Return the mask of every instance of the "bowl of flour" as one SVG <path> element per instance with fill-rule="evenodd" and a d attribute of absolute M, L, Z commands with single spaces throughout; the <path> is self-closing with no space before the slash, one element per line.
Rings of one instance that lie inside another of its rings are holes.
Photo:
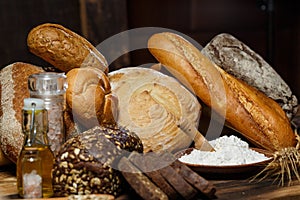
<path fill-rule="evenodd" d="M 222 174 L 229 173 L 238 173 L 254 171 L 260 168 L 265 166 L 272 159 L 267 152 L 260 149 L 252 148 L 249 147 L 249 144 L 238 137 L 233 135 L 229 136 L 225 135 L 214 140 L 208 142 L 214 147 L 215 151 L 213 152 L 203 151 L 191 148 L 185 150 L 177 153 L 178 160 L 183 163 L 189 166 L 196 171 L 204 173 Z"/>

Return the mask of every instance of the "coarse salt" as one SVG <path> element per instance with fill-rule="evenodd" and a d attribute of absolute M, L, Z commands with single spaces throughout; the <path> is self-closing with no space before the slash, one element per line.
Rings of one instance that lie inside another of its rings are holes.
<path fill-rule="evenodd" d="M 214 152 L 202 151 L 196 149 L 192 150 L 190 154 L 186 154 L 180 157 L 179 160 L 184 163 L 204 165 L 215 166 L 225 166 L 234 165 L 249 164 L 264 161 L 268 159 L 265 155 L 257 152 L 249 148 L 249 144 L 248 143 L 233 135 L 229 136 L 223 136 L 209 142 L 214 148 L 215 150 Z"/>

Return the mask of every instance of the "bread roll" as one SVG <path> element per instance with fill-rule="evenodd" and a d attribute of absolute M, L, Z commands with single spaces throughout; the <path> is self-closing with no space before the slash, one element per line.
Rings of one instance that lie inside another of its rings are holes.
<path fill-rule="evenodd" d="M 224 33 L 216 36 L 203 48 L 201 52 L 216 64 L 230 74 L 237 78 L 242 80 L 248 84 L 256 88 L 280 104 L 282 108 L 286 113 L 289 119 L 292 119 L 295 115 L 297 111 L 298 101 L 295 95 L 294 95 L 289 87 L 276 71 L 259 55 L 242 42 L 237 39 L 229 34 Z"/>
<path fill-rule="evenodd" d="M 67 72 L 74 68 L 83 67 L 94 67 L 98 68 L 104 72 L 108 73 L 108 65 L 106 60 L 102 54 L 89 42 L 86 39 L 72 31 L 60 25 L 56 24 L 47 23 L 38 26 L 32 29 L 29 33 L 27 39 L 27 44 L 30 51 L 34 54 L 40 57 L 51 64 L 58 69 L 64 72 Z"/>
<path fill-rule="evenodd" d="M 1 101 L 0 114 L 0 140 L 1 148 L 4 154 L 12 161 L 16 163 L 18 155 L 23 145 L 24 136 L 22 132 L 22 114 L 23 102 L 24 98 L 28 98 L 30 96 L 27 82 L 28 78 L 31 74 L 43 72 L 42 68 L 27 63 L 17 62 L 4 67 L 0 70 L 0 97 Z"/>
<path fill-rule="evenodd" d="M 201 110 L 201 106 L 195 96 L 186 89 L 175 79 L 162 73 L 152 69 L 137 67 L 128 67 L 108 73 L 112 89 L 112 93 L 117 96 L 119 103 L 119 113 L 117 123 L 126 127 L 137 134 L 142 140 L 145 152 L 166 150 L 173 151 L 188 147 L 191 143 L 193 139 L 179 128 L 179 122 L 182 117 L 190 122 L 191 126 L 198 127 Z"/>
<path fill-rule="evenodd" d="M 294 134 L 289 121 L 285 113 L 277 103 L 257 90 L 227 73 L 208 59 L 195 47 L 181 36 L 171 33 L 161 33 L 155 34 L 148 40 L 148 46 L 150 51 L 157 60 L 167 67 L 178 79 L 183 81 L 188 87 L 194 90 L 196 95 L 207 105 L 211 107 L 217 112 L 223 115 L 230 126 L 245 136 L 256 145 L 267 149 L 273 151 L 286 147 L 295 146 L 296 142 Z"/>
<path fill-rule="evenodd" d="M 66 102 L 68 106 L 72 111 L 74 121 L 78 123 L 88 129 L 98 125 L 115 124 L 118 113 L 117 106 L 118 102 L 116 97 L 111 93 L 111 88 L 109 80 L 105 73 L 99 69 L 91 67 L 87 67 L 85 68 L 75 68 L 69 71 L 66 76 L 67 76 L 68 87 L 66 93 Z"/>

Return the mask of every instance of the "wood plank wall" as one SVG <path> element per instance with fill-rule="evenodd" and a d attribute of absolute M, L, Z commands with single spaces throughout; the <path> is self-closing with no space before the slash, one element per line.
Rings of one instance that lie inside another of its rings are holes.
<path fill-rule="evenodd" d="M 12 0 L 8 1 L 0 1 L 0 36 L 1 40 L 0 51 L 0 63 L 1 67 L 16 61 L 22 61 L 40 65 L 49 65 L 28 52 L 26 45 L 26 37 L 30 29 L 39 24 L 47 22 L 59 23 L 84 36 L 95 46 L 111 36 L 128 29 L 152 26 L 174 29 L 190 36 L 204 46 L 213 37 L 217 34 L 223 32 L 231 33 L 248 45 L 271 63 L 276 70 L 292 88 L 296 95 L 300 98 L 300 55 L 300 1 L 290 0 L 273 0 L 274 4 L 273 22 L 274 28 L 272 43 L 273 50 L 270 57 L 268 38 L 270 38 L 267 30 L 269 19 L 268 13 L 263 11 L 260 6 L 269 0 L 185 0 L 147 0 L 143 1 L 139 0 L 31 0 L 23 1 Z M 111 64 L 111 70 L 126 66 L 134 66 L 153 61 L 153 57 L 145 50 L 138 50 L 120 57 Z"/>

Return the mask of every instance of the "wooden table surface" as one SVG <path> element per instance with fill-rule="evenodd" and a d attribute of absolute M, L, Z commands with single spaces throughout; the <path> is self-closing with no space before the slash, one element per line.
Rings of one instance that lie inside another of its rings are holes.
<path fill-rule="evenodd" d="M 293 200 L 300 199 L 300 183 L 294 180 L 293 185 L 285 187 L 278 186 L 277 184 L 272 184 L 273 180 L 265 180 L 261 182 L 250 182 L 248 178 L 239 178 L 241 179 L 230 180 L 232 179 L 218 180 L 210 180 L 215 186 L 217 190 L 216 195 L 218 200 L 238 200 L 242 199 L 251 200 L 263 200 L 267 199 L 280 200 Z M 0 199 L 18 199 L 16 185 L 15 166 L 2 166 L 0 169 Z M 59 200 L 66 199 L 68 198 L 50 198 L 54 200 Z M 120 199 L 130 199 L 127 197 L 117 198 Z"/>

